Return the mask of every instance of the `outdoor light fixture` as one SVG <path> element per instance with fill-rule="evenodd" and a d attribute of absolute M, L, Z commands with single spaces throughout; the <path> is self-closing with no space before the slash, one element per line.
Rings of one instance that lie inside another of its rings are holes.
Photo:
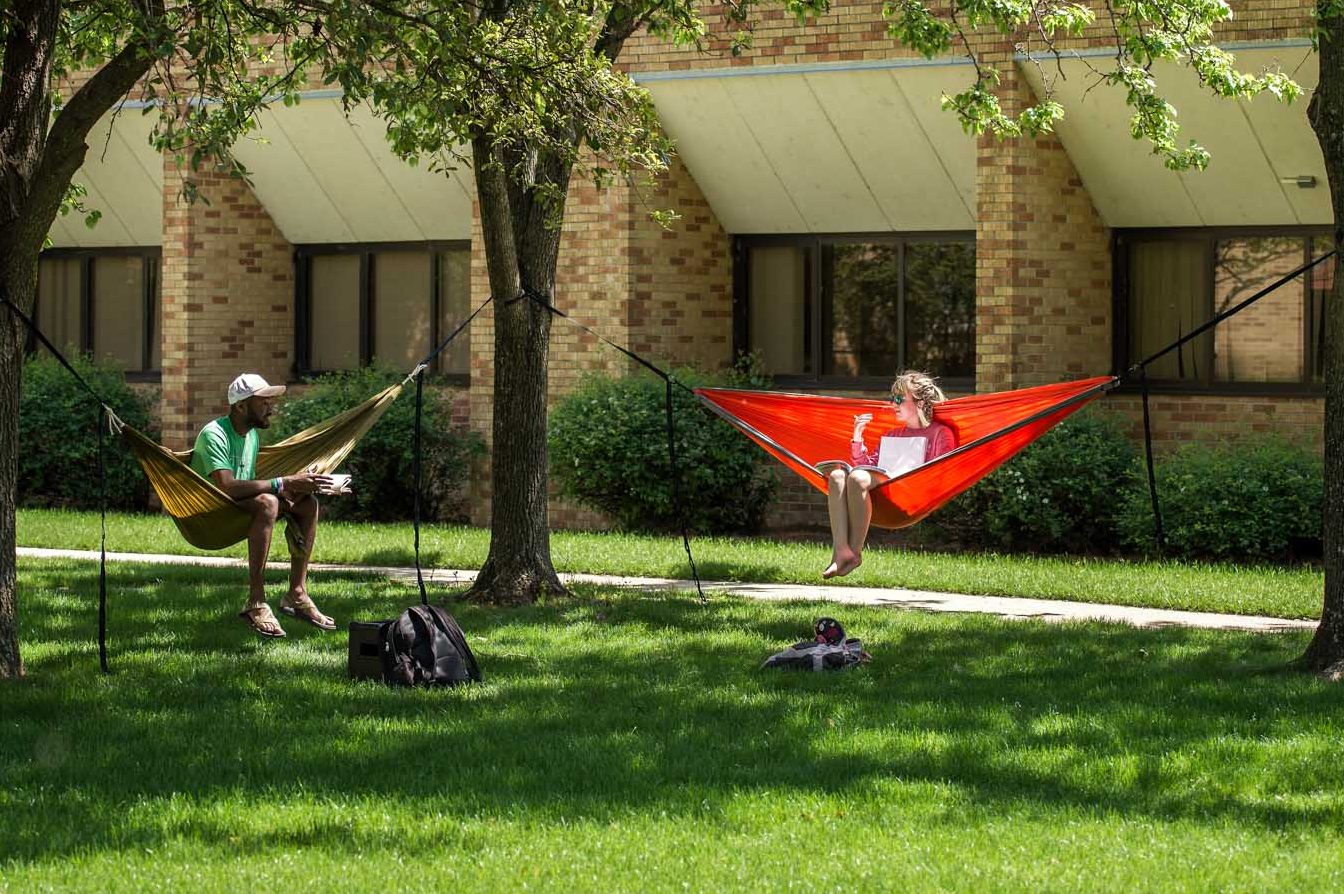
<path fill-rule="evenodd" d="M 1300 176 L 1280 177 L 1279 182 L 1286 184 L 1294 184 L 1300 188 L 1305 189 L 1315 188 L 1317 184 L 1317 178 L 1313 175 L 1298 175 Z"/>

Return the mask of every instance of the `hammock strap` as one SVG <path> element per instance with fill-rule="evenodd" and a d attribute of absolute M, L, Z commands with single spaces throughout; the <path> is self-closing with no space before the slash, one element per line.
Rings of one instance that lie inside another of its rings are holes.
<path fill-rule="evenodd" d="M 110 413 L 111 409 L 107 403 L 80 374 L 59 349 L 43 334 L 34 321 L 14 304 L 7 295 L 0 294 L 0 302 L 4 305 L 20 320 L 25 324 L 32 333 L 62 366 L 70 373 L 86 392 L 106 410 Z"/>
<path fill-rule="evenodd" d="M 700 586 L 698 571 L 691 549 L 683 512 L 680 492 L 681 476 L 676 451 L 675 425 L 673 407 L 673 378 L 665 376 L 665 402 L 669 455 L 670 463 L 673 470 L 672 480 L 673 506 L 681 526 L 683 545 L 697 588 L 698 595 L 702 605 L 706 598 Z"/>
<path fill-rule="evenodd" d="M 698 398 L 692 389 L 676 381 L 670 374 L 631 350 L 609 339 L 555 307 L 545 296 L 523 289 L 521 293 L 504 303 L 508 305 L 524 299 L 530 300 L 552 315 L 564 319 L 643 366 L 665 382 L 665 407 L 669 462 L 672 470 L 672 489 L 673 511 L 679 523 L 681 535 L 700 603 L 705 605 L 707 600 L 703 590 L 691 549 L 685 514 L 680 492 L 681 474 L 676 451 L 673 400 L 673 386 L 677 387 Z"/>
<path fill-rule="evenodd" d="M 106 639 L 107 606 L 106 541 L 106 523 L 107 503 L 104 419 L 105 413 L 109 425 L 115 425 L 118 418 L 113 410 L 74 367 L 64 355 L 45 335 L 31 318 L 9 299 L 8 295 L 0 293 L 0 301 L 15 316 L 27 326 L 30 331 L 79 384 L 99 405 L 97 423 L 100 518 L 100 556 L 98 594 L 98 644 L 100 669 L 104 673 L 109 673 Z"/>
<path fill-rule="evenodd" d="M 1338 249 L 1334 249 L 1292 271 L 1234 306 L 1216 315 L 1195 329 L 1131 367 L 1130 372 L 1134 373 L 1180 347 L 1274 291 L 1320 264 L 1338 254 Z"/>
<path fill-rule="evenodd" d="M 422 605 L 429 604 L 421 566 L 420 545 L 421 500 L 422 482 L 422 420 L 424 371 L 423 366 L 415 376 L 416 383 L 415 400 L 415 415 L 413 447 L 414 488 L 413 509 L 414 551 L 416 577 Z"/>
<path fill-rule="evenodd" d="M 489 296 L 446 337 L 417 364 L 417 371 L 430 365 L 448 346 L 461 332 L 465 330 L 482 310 L 494 300 L 493 295 Z M 416 375 L 415 371 L 411 375 Z"/>
<path fill-rule="evenodd" d="M 1129 376 L 1137 375 L 1141 389 L 1147 474 L 1154 519 L 1155 543 L 1160 554 L 1164 545 L 1164 532 L 1154 467 L 1148 381 L 1146 377 L 1146 367 L 1172 351 L 1180 349 L 1187 343 L 1213 328 L 1221 322 L 1245 309 L 1257 301 L 1338 254 L 1338 249 L 1333 249 L 1290 272 L 1232 307 L 1214 316 L 1200 326 L 1130 367 Z M 1184 379 L 1183 350 L 1178 356 L 1178 374 Z"/>
<path fill-rule="evenodd" d="M 1139 374 L 1141 388 L 1146 465 L 1151 504 L 1154 516 L 1154 525 L 1155 541 L 1159 555 L 1164 549 L 1164 533 L 1154 466 L 1149 399 L 1149 389 L 1145 368 L 1140 365 Z"/>
<path fill-rule="evenodd" d="M 98 464 L 100 511 L 100 550 L 98 628 L 98 645 L 100 669 L 105 674 L 110 673 L 109 669 L 107 647 L 107 560 L 106 537 L 107 491 L 103 408 L 100 408 L 96 422 L 98 445 Z M 112 414 L 108 410 L 109 420 Z"/>

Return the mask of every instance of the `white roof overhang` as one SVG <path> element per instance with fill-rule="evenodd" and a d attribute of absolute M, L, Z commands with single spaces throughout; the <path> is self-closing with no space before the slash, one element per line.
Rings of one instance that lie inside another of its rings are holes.
<path fill-rule="evenodd" d="M 462 240 L 471 238 L 473 182 L 466 167 L 450 174 L 430 172 L 425 166 L 413 166 L 395 156 L 385 138 L 385 126 L 368 108 L 354 107 L 347 117 L 338 98 L 327 94 L 308 94 L 296 106 L 274 108 L 261 115 L 261 127 L 235 145 L 234 153 L 250 172 L 255 193 L 290 243 L 310 243 Z"/>
<path fill-rule="evenodd" d="M 1146 141 L 1134 140 L 1130 133 L 1130 112 L 1121 89 L 1100 84 L 1090 67 L 1105 69 L 1106 57 L 1066 56 L 1058 67 L 1053 58 L 1017 63 L 1040 97 L 1048 80 L 1053 81 L 1054 95 L 1067 111 L 1056 130 L 1101 216 L 1110 227 L 1181 227 L 1295 225 L 1329 224 L 1332 217 L 1322 154 L 1307 118 L 1308 93 L 1289 106 L 1266 93 L 1251 100 L 1231 100 L 1212 94 L 1188 68 L 1166 63 L 1153 68 L 1159 93 L 1177 110 L 1181 145 L 1192 139 L 1210 151 L 1211 161 L 1206 171 L 1171 172 Z M 1254 72 L 1277 65 L 1309 91 L 1318 83 L 1317 56 L 1304 41 L 1286 41 L 1273 44 L 1229 45 L 1239 70 Z M 1316 188 L 1301 188 L 1289 178 L 1314 176 Z"/>
<path fill-rule="evenodd" d="M 155 117 L 143 114 L 142 108 L 124 108 L 120 112 L 107 114 L 89 133 L 86 161 L 73 177 L 73 182 L 83 185 L 89 193 L 83 201 L 87 209 L 101 211 L 101 218 L 93 229 L 86 226 L 83 215 L 78 213 L 57 217 L 49 233 L 54 246 L 62 248 L 155 246 L 162 243 L 162 199 L 163 165 L 160 153 L 148 143 Z"/>
<path fill-rule="evenodd" d="M 963 60 L 902 59 L 821 65 L 797 65 L 636 74 L 636 80 L 650 91 L 665 129 L 725 229 L 733 233 L 771 233 L 974 230 L 976 140 L 963 132 L 954 116 L 940 110 L 940 95 L 961 90 L 973 80 L 973 69 Z"/>

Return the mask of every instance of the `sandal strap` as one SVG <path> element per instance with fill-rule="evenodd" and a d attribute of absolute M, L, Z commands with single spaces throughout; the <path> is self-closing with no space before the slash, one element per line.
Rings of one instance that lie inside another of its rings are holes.
<path fill-rule="evenodd" d="M 270 606 L 266 602 L 262 604 L 249 608 L 243 610 L 242 614 L 249 616 L 263 623 L 268 622 L 278 625 L 278 622 Z"/>

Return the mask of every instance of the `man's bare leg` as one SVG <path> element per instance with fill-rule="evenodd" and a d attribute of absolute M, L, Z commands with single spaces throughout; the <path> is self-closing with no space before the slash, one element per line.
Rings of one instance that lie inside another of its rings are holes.
<path fill-rule="evenodd" d="M 848 524 L 848 510 L 845 495 L 847 473 L 842 469 L 835 469 L 828 476 L 828 511 L 833 543 L 832 561 L 823 572 L 822 577 L 828 579 L 837 574 L 840 567 L 852 559 L 849 543 Z"/>
<path fill-rule="evenodd" d="M 252 519 L 248 537 L 249 597 L 244 609 L 245 613 L 266 605 L 264 574 L 274 528 L 279 511 L 279 498 L 269 494 L 262 494 L 246 500 L 239 501 L 239 505 L 250 513 Z M 253 620 L 265 632 L 275 635 L 283 635 L 283 630 L 273 618 L 258 617 Z"/>
<path fill-rule="evenodd" d="M 317 626 L 328 629 L 334 627 L 334 621 L 319 611 L 309 598 L 306 586 L 308 567 L 314 542 L 320 511 L 318 500 L 313 495 L 306 495 L 289 505 L 288 512 L 298 526 L 303 543 L 303 549 L 291 553 L 289 589 L 282 603 L 282 609 L 299 617 L 309 620 Z"/>
<path fill-rule="evenodd" d="M 850 474 L 845 487 L 845 496 L 847 512 L 847 526 L 849 534 L 847 559 L 838 566 L 835 576 L 845 576 L 862 564 L 862 553 L 870 527 L 872 515 L 871 499 L 868 492 L 872 484 L 871 474 L 863 471 L 855 471 Z"/>

